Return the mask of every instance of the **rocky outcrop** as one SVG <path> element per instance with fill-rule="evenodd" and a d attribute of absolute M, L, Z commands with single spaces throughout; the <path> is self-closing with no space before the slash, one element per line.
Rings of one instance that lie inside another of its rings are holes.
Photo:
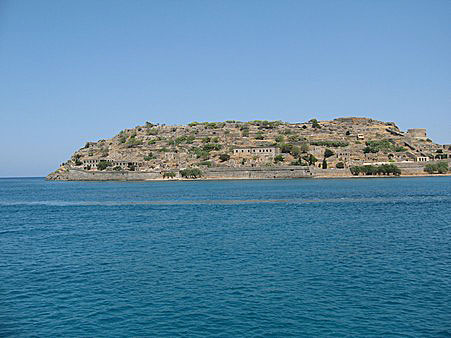
<path fill-rule="evenodd" d="M 111 139 L 88 142 L 58 169 L 46 178 L 50 180 L 145 180 L 169 178 L 174 179 L 184 178 L 184 169 L 195 169 L 202 173 L 202 177 L 215 179 L 228 178 L 287 178 L 321 176 L 328 172 L 330 176 L 343 176 L 350 175 L 350 166 L 384 163 L 406 163 L 451 158 L 451 150 L 447 147 L 439 145 L 426 138 L 426 131 L 421 128 L 421 138 L 412 132 L 404 133 L 392 122 L 383 122 L 367 118 L 349 117 L 326 121 L 317 121 L 313 119 L 308 122 L 298 123 L 288 123 L 280 121 L 256 121 L 244 122 L 236 121 L 192 123 L 186 126 L 169 126 L 150 123 L 121 131 Z"/>

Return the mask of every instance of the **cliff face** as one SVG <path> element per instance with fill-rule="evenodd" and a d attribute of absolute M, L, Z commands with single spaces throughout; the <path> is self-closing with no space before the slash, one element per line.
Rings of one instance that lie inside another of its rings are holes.
<path fill-rule="evenodd" d="M 122 131 L 111 139 L 89 142 L 83 148 L 76 151 L 69 160 L 46 178 L 54 180 L 78 179 L 78 177 L 97 179 L 101 173 L 125 179 L 141 179 L 144 172 L 149 179 L 198 176 L 199 173 L 211 171 L 228 172 L 259 168 L 271 171 L 290 167 L 331 168 L 345 169 L 355 165 L 379 162 L 401 162 L 416 161 L 420 158 L 434 158 L 439 154 L 447 155 L 449 150 L 425 138 L 425 133 L 403 133 L 393 122 L 383 122 L 365 118 L 339 118 L 332 121 L 319 121 L 313 120 L 303 123 L 287 123 L 279 121 L 261 121 L 241 122 L 237 121 L 194 123 L 184 126 L 170 126 L 153 124 L 148 122 L 144 125 Z M 311 175 L 311 171 L 302 173 Z"/>

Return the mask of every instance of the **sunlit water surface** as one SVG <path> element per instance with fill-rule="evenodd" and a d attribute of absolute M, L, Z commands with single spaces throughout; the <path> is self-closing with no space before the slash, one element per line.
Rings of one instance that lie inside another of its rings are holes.
<path fill-rule="evenodd" d="M 0 336 L 71 336 L 109 337 L 128 336 L 219 336 L 223 337 L 242 336 L 451 336 L 451 177 L 429 178 L 390 178 L 382 179 L 161 182 L 142 183 L 47 182 L 42 179 L 0 179 Z"/>

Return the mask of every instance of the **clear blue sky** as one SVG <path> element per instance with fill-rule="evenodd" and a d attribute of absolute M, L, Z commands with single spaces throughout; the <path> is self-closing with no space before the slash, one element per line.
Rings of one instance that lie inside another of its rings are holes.
<path fill-rule="evenodd" d="M 366 116 L 386 121 L 395 121 L 402 128 L 426 127 L 432 140 L 451 144 L 451 1 L 445 0 L 374 0 L 262 1 L 232 0 L 136 1 L 0 0 L 0 176 L 43 176 L 54 169 L 87 141 L 113 137 L 119 130 L 149 121 L 170 124 L 179 124 L 195 121 L 277 119 L 296 122 L 312 118 L 327 119 L 342 116 Z"/>

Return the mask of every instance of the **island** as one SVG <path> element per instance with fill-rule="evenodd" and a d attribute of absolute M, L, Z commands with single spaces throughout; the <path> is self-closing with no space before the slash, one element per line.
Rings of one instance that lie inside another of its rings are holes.
<path fill-rule="evenodd" d="M 300 123 L 259 120 L 245 122 L 230 120 L 223 122 L 193 122 L 186 125 L 167 125 L 148 122 L 141 126 L 123 130 L 111 139 L 89 142 L 75 153 L 55 171 L 47 176 L 47 180 L 94 181 L 115 180 L 182 180 L 205 179 L 280 179 L 299 178 L 404 176 L 448 174 L 451 157 L 451 144 L 437 144 L 427 137 L 426 129 L 421 128 L 401 131 L 394 122 L 383 122 L 363 117 L 345 117 L 327 121 L 319 121 L 315 119 Z"/>

